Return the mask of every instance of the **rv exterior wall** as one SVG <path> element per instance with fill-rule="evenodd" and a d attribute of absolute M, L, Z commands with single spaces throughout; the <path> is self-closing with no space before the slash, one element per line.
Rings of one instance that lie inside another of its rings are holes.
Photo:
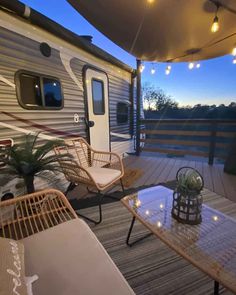
<path fill-rule="evenodd" d="M 82 70 L 84 66 L 91 65 L 107 73 L 109 81 L 109 98 L 110 120 L 111 144 L 112 150 L 121 154 L 132 151 L 133 147 L 133 143 L 130 133 L 130 121 L 120 125 L 117 124 L 117 103 L 121 101 L 130 105 L 130 97 L 131 73 L 128 72 L 97 58 L 86 52 L 64 41 L 37 27 L 33 27 L 26 21 L 8 14 L 0 10 L 0 30 L 1 42 L 0 53 L 1 57 L 0 62 L 0 138 L 12 138 L 16 144 L 23 133 L 36 132 L 42 131 L 42 138 L 67 138 L 73 136 L 81 136 L 86 137 L 86 126 L 84 120 L 86 115 L 84 97 L 83 79 Z M 60 110 L 30 110 L 22 108 L 19 104 L 16 96 L 15 77 L 15 73 L 19 70 L 25 70 L 54 77 L 60 80 L 62 86 L 64 98 L 64 107 Z M 40 42 L 45 42 L 49 44 L 52 49 L 50 57 L 46 57 L 41 54 L 39 48 Z M 35 185 L 39 188 L 43 186 L 42 181 Z M 59 186 L 63 186 L 67 183 L 62 181 Z M 7 186 L 1 190 L 8 190 Z"/>

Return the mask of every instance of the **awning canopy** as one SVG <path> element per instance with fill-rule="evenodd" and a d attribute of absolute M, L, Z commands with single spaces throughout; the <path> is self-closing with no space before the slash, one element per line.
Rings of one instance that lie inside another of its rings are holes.
<path fill-rule="evenodd" d="M 73 7 L 101 32 L 118 45 L 139 59 L 146 61 L 172 62 L 191 61 L 207 59 L 216 57 L 231 53 L 236 44 L 236 0 L 132 0 L 67 0 Z M 217 13 L 220 28 L 218 32 L 214 33 L 211 32 L 211 26 L 217 9 L 216 2 L 220 5 Z"/>

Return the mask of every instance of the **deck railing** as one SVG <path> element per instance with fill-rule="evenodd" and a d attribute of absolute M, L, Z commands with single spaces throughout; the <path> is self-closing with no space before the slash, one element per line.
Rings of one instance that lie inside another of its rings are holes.
<path fill-rule="evenodd" d="M 236 136 L 236 120 L 222 120 L 200 119 L 162 119 L 158 120 L 152 119 L 141 120 L 141 129 L 140 150 L 148 152 L 156 152 L 174 155 L 187 155 L 204 157 L 208 157 L 208 163 L 212 165 L 215 157 L 225 159 L 229 151 L 231 145 Z"/>

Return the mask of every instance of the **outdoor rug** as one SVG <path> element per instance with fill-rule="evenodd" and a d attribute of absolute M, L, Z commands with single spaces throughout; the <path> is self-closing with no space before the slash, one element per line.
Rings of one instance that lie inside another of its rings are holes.
<path fill-rule="evenodd" d="M 133 289 L 136 295 L 194 295 L 213 295 L 213 282 L 211 279 L 178 255 L 154 236 L 148 238 L 135 245 L 131 248 L 126 245 L 125 241 L 132 217 L 126 208 L 118 201 L 102 205 L 103 215 L 103 219 L 102 223 L 96 226 L 90 223 L 89 225 L 99 240 L 103 245 L 130 285 Z M 204 202 L 217 209 L 221 210 L 232 217 L 236 217 L 236 204 L 211 192 L 208 198 L 204 198 Z M 133 228 L 132 239 L 137 238 L 148 232 L 138 221 Z M 81 213 L 90 217 L 96 219 L 98 215 L 98 207 L 91 207 L 86 209 L 81 210 Z M 233 294 L 228 291 L 223 291 L 222 286 L 219 293 L 226 295 Z"/>
<path fill-rule="evenodd" d="M 118 201 L 126 195 L 132 194 L 140 190 L 151 187 L 156 186 L 158 185 L 156 184 L 146 186 L 142 186 L 134 188 L 125 189 L 125 193 L 124 195 L 122 191 L 116 191 L 109 194 L 109 193 L 105 196 L 102 199 L 102 204 L 107 204 L 109 203 Z M 96 206 L 98 205 L 98 198 L 96 195 L 92 195 L 92 196 L 80 199 L 76 198 L 69 199 L 69 201 L 72 206 L 74 210 L 84 209 L 85 208 Z M 166 186 L 167 188 L 174 189 L 177 182 L 173 181 L 169 181 L 171 182 L 161 183 L 161 185 Z"/>

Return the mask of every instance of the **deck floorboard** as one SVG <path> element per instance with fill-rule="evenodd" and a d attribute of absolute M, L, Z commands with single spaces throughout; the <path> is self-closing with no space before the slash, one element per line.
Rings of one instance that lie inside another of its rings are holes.
<path fill-rule="evenodd" d="M 218 194 L 236 202 L 236 176 L 224 173 L 223 168 L 223 164 L 216 164 L 211 166 L 204 162 L 197 161 L 191 160 L 192 161 L 172 158 L 141 156 L 138 157 L 134 156 L 128 156 L 124 161 L 125 167 L 130 168 L 135 168 L 142 169 L 144 172 L 143 176 L 138 179 L 132 186 L 135 187 L 146 185 L 156 184 L 173 180 L 175 179 L 177 170 L 183 166 L 187 166 L 195 168 L 203 175 L 205 186 L 208 189 Z"/>

